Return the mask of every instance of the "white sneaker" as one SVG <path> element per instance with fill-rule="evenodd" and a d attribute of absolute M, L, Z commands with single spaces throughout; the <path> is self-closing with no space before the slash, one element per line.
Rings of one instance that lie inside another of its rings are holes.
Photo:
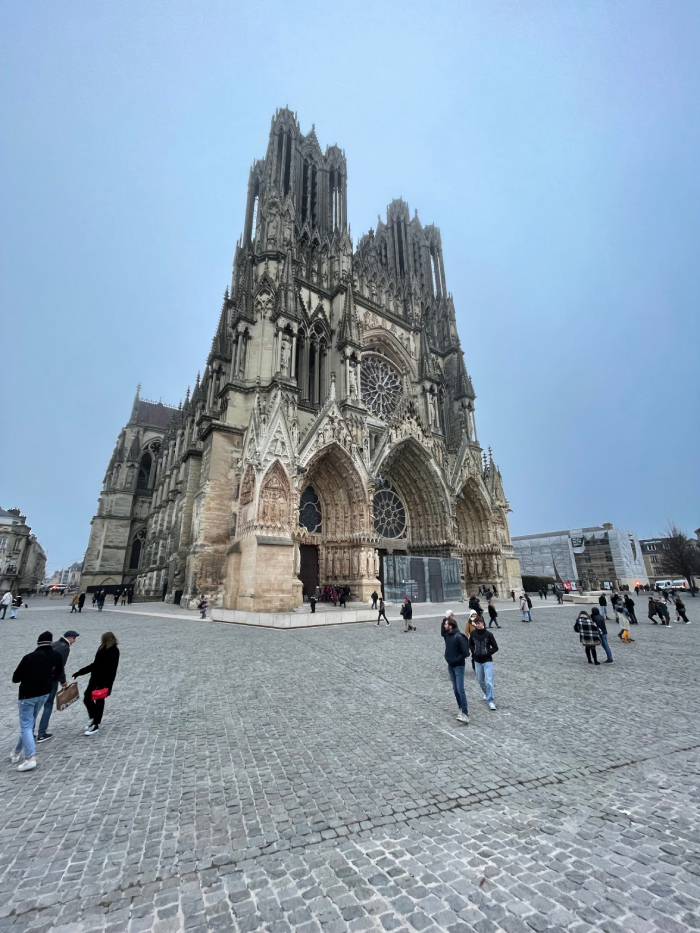
<path fill-rule="evenodd" d="M 99 731 L 99 727 L 92 722 L 88 727 L 84 733 L 84 735 L 91 735 L 95 734 Z"/>
<path fill-rule="evenodd" d="M 469 722 L 469 718 L 465 713 L 461 712 L 457 715 L 457 719 L 460 721 L 468 724 Z"/>
<path fill-rule="evenodd" d="M 37 765 L 36 759 L 35 757 L 31 757 L 20 764 L 17 769 L 19 771 L 27 771 L 35 769 Z"/>
<path fill-rule="evenodd" d="M 487 698 L 485 694 L 482 694 L 482 700 L 486 701 Z"/>
<path fill-rule="evenodd" d="M 10 762 L 15 763 L 19 762 L 22 756 L 22 752 L 18 753 L 12 752 L 10 756 Z"/>
<path fill-rule="evenodd" d="M 496 707 L 495 702 L 491 701 L 488 705 L 490 710 L 496 710 Z"/>

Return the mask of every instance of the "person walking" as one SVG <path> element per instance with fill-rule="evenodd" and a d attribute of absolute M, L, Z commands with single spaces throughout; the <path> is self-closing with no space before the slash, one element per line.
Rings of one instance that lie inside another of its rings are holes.
<path fill-rule="evenodd" d="M 469 723 L 467 698 L 464 687 L 464 678 L 465 662 L 469 655 L 469 645 L 466 638 L 460 632 L 453 614 L 449 613 L 442 621 L 441 634 L 445 643 L 445 652 L 444 656 L 448 666 L 448 671 L 454 694 L 459 710 L 457 718 L 460 722 Z"/>
<path fill-rule="evenodd" d="M 654 625 L 658 624 L 655 617 L 658 613 L 656 602 L 654 598 L 650 596 L 648 599 L 648 618 L 652 621 Z"/>
<path fill-rule="evenodd" d="M 6 615 L 7 609 L 11 606 L 13 602 L 13 598 L 12 594 L 10 590 L 6 590 L 1 599 L 0 600 L 0 609 L 2 613 L 1 617 L 4 621 Z"/>
<path fill-rule="evenodd" d="M 70 613 L 78 612 L 78 607 L 80 595 L 77 590 L 72 599 Z"/>
<path fill-rule="evenodd" d="M 631 624 L 637 625 L 638 623 L 634 610 L 635 604 L 634 600 L 632 600 L 629 594 L 626 594 L 623 601 L 624 605 L 628 612 L 630 619 Z"/>
<path fill-rule="evenodd" d="M 579 632 L 580 643 L 584 646 L 587 658 L 589 664 L 599 665 L 596 653 L 596 647 L 601 643 L 599 629 L 587 612 L 581 611 L 574 625 L 574 631 Z"/>
<path fill-rule="evenodd" d="M 477 617 L 475 629 L 469 637 L 468 642 L 477 681 L 482 691 L 483 698 L 487 703 L 490 710 L 495 711 L 496 707 L 494 697 L 494 679 L 493 656 L 499 649 L 494 636 L 485 629 L 483 618 Z"/>
<path fill-rule="evenodd" d="M 90 676 L 83 700 L 90 719 L 84 735 L 93 735 L 98 731 L 103 717 L 105 700 L 111 693 L 118 667 L 120 655 L 117 638 L 112 632 L 106 632 L 101 636 L 101 641 L 93 662 L 73 674 L 74 679 L 89 672 Z"/>
<path fill-rule="evenodd" d="M 616 612 L 616 619 L 621 628 L 618 635 L 623 643 L 630 643 L 633 641 L 629 634 L 630 619 L 629 614 L 623 604 L 620 603 L 615 606 Z"/>
<path fill-rule="evenodd" d="M 198 604 L 198 608 L 200 612 L 200 619 L 205 621 L 208 604 L 208 600 L 206 595 L 207 594 L 203 595 Z"/>
<path fill-rule="evenodd" d="M 97 608 L 99 612 L 103 610 L 106 598 L 106 591 L 101 589 L 97 595 Z"/>
<path fill-rule="evenodd" d="M 127 601 L 127 591 L 125 590 L 121 592 L 120 604 L 121 606 L 125 606 Z"/>
<path fill-rule="evenodd" d="M 378 613 L 378 617 L 376 625 L 379 626 L 382 616 L 388 626 L 390 623 L 386 615 L 385 608 L 385 603 L 383 597 L 379 597 Z"/>
<path fill-rule="evenodd" d="M 344 587 L 341 587 L 338 594 L 340 608 L 346 608 L 346 596 Z"/>
<path fill-rule="evenodd" d="M 119 591 L 116 591 L 113 595 L 115 608 L 118 604 L 119 600 L 119 595 L 120 597 Z"/>
<path fill-rule="evenodd" d="M 474 610 L 477 614 L 483 618 L 483 611 L 478 598 L 475 593 L 471 595 L 468 605 L 470 610 Z"/>
<path fill-rule="evenodd" d="M 378 594 L 375 589 L 371 595 L 372 603 L 372 607 L 371 605 L 372 610 L 377 610 Z"/>
<path fill-rule="evenodd" d="M 525 593 L 522 593 L 520 599 L 520 609 L 522 616 L 522 621 L 528 623 L 531 621 L 530 609 L 529 608 L 529 603 Z"/>
<path fill-rule="evenodd" d="M 511 598 L 514 603 L 515 603 L 516 599 L 515 591 L 511 589 L 510 594 Z"/>
<path fill-rule="evenodd" d="M 93 593 L 92 602 L 92 606 L 95 607 L 97 602 L 98 592 L 99 591 L 94 591 Z"/>
<path fill-rule="evenodd" d="M 13 674 L 12 682 L 19 684 L 18 703 L 20 731 L 19 739 L 11 758 L 12 763 L 19 762 L 24 752 L 24 760 L 18 767 L 18 771 L 28 771 L 36 768 L 36 745 L 34 737 L 34 726 L 39 713 L 51 692 L 53 681 L 58 680 L 65 685 L 65 674 L 61 658 L 52 648 L 52 632 L 46 631 L 39 636 L 35 651 L 23 657 Z"/>
<path fill-rule="evenodd" d="M 489 616 L 489 630 L 495 622 L 496 629 L 500 629 L 500 626 L 497 620 L 498 614 L 496 609 L 492 602 L 489 602 L 487 609 Z"/>
<path fill-rule="evenodd" d="M 685 622 L 685 624 L 690 624 L 690 620 L 688 620 L 684 603 L 679 595 L 674 596 L 674 603 L 676 611 L 676 621 L 680 622 L 681 620 Z"/>
<path fill-rule="evenodd" d="M 599 631 L 601 645 L 605 651 L 607 660 L 603 663 L 613 663 L 613 657 L 608 642 L 606 622 L 597 606 L 594 606 L 591 613 L 591 619 L 597 627 Z"/>
<path fill-rule="evenodd" d="M 82 591 L 79 595 L 78 604 L 78 613 L 81 613 L 85 602 L 86 596 L 87 595 L 83 592 Z"/>
<path fill-rule="evenodd" d="M 600 611 L 603 616 L 606 621 L 607 619 L 607 607 L 608 603 L 605 594 L 601 594 L 598 600 L 600 608 Z"/>
<path fill-rule="evenodd" d="M 39 725 L 37 739 L 37 743 L 41 743 L 51 739 L 54 734 L 47 731 L 49 723 L 53 710 L 54 702 L 59 684 L 58 677 L 53 682 L 48 696 L 44 706 Z M 75 642 L 79 635 L 75 630 L 67 630 L 61 638 L 53 642 L 51 647 L 60 657 L 62 662 L 64 671 L 69 657 L 71 647 Z"/>
<path fill-rule="evenodd" d="M 406 594 L 404 597 L 404 603 L 401 608 L 400 613 L 404 619 L 404 633 L 411 631 L 417 631 L 416 627 L 412 623 L 412 606 L 410 598 Z"/>
<path fill-rule="evenodd" d="M 656 600 L 656 606 L 657 612 L 663 626 L 670 626 L 670 616 L 668 608 L 665 603 L 660 600 Z"/>
<path fill-rule="evenodd" d="M 314 592 L 309 598 L 310 610 L 312 614 L 315 614 L 316 610 L 317 597 Z"/>
<path fill-rule="evenodd" d="M 13 597 L 12 604 L 10 612 L 10 619 L 16 619 L 18 610 L 22 605 L 22 597 L 18 595 Z"/>

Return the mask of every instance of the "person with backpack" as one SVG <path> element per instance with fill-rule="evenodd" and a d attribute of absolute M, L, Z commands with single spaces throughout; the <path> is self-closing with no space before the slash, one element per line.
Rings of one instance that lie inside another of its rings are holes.
<path fill-rule="evenodd" d="M 626 594 L 624 598 L 624 605 L 628 612 L 630 619 L 631 624 L 637 625 L 638 623 L 636 616 L 634 611 L 635 603 L 631 598 L 629 594 Z"/>
<path fill-rule="evenodd" d="M 411 623 L 412 617 L 412 605 L 408 595 L 404 595 L 404 603 L 401 608 L 400 613 L 404 620 L 404 633 L 417 630 L 415 626 Z"/>
<path fill-rule="evenodd" d="M 380 596 L 379 600 L 378 613 L 378 618 L 376 624 L 378 627 L 383 616 L 388 626 L 390 623 L 386 615 L 385 608 L 385 603 L 383 597 Z"/>
<path fill-rule="evenodd" d="M 587 612 L 581 611 L 574 625 L 574 631 L 579 632 L 580 643 L 584 646 L 588 663 L 599 666 L 600 662 L 597 659 L 596 648 L 601 642 L 599 629 Z"/>
<path fill-rule="evenodd" d="M 494 636 L 489 632 L 485 630 L 484 620 L 477 616 L 475 629 L 471 634 L 468 642 L 477 681 L 482 690 L 483 698 L 487 703 L 490 710 L 495 711 L 496 707 L 494 697 L 494 679 L 493 656 L 499 649 Z"/>
<path fill-rule="evenodd" d="M 500 629 L 500 626 L 497 620 L 498 614 L 496 609 L 492 602 L 489 602 L 487 608 L 489 616 L 489 630 L 495 622 L 496 629 Z"/>
<path fill-rule="evenodd" d="M 74 679 L 87 673 L 91 674 L 84 694 L 83 701 L 90 719 L 84 735 L 94 735 L 98 731 L 103 717 L 106 696 L 111 695 L 113 685 L 116 677 L 120 656 L 117 638 L 112 632 L 105 632 L 102 636 L 94 661 L 73 674 Z"/>
<path fill-rule="evenodd" d="M 464 687 L 464 678 L 465 662 L 469 655 L 469 645 L 466 639 L 459 630 L 453 613 L 451 611 L 442 621 L 440 633 L 445 643 L 445 651 L 444 656 L 448 666 L 448 671 L 454 694 L 459 710 L 457 717 L 459 721 L 468 724 L 469 720 L 467 699 Z"/>

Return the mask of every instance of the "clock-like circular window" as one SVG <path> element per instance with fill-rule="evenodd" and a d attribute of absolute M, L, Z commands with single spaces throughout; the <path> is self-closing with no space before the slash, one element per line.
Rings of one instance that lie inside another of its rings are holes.
<path fill-rule="evenodd" d="M 361 380 L 362 398 L 365 404 L 375 416 L 386 420 L 395 409 L 401 394 L 401 379 L 394 369 L 384 361 L 370 356 L 362 361 Z"/>
<path fill-rule="evenodd" d="M 381 536 L 387 538 L 397 538 L 405 536 L 406 528 L 406 516 L 404 506 L 397 492 L 386 480 L 382 487 L 375 492 L 374 499 L 374 529 Z"/>

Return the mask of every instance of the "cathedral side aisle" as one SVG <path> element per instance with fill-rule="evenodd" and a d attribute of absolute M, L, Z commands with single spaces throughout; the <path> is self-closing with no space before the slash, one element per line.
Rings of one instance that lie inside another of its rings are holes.
<path fill-rule="evenodd" d="M 439 228 L 423 225 L 403 200 L 393 200 L 382 220 L 353 246 L 347 226 L 347 168 L 344 153 L 335 145 L 321 150 L 314 128 L 303 136 L 294 113 L 284 108 L 273 116 L 266 156 L 252 165 L 243 235 L 236 247 L 232 276 L 203 374 L 178 408 L 136 397 L 107 469 L 85 557 L 83 584 L 87 590 L 132 588 L 136 601 L 163 600 L 193 608 L 204 594 L 213 609 L 287 614 L 303 604 L 303 594 L 328 585 L 349 586 L 351 603 L 367 602 L 380 585 L 388 601 L 409 594 L 416 603 L 456 600 L 488 583 L 502 594 L 521 587 L 520 567 L 511 543 L 501 472 L 477 440 L 474 393 L 457 332 L 453 298 L 447 290 Z"/>

